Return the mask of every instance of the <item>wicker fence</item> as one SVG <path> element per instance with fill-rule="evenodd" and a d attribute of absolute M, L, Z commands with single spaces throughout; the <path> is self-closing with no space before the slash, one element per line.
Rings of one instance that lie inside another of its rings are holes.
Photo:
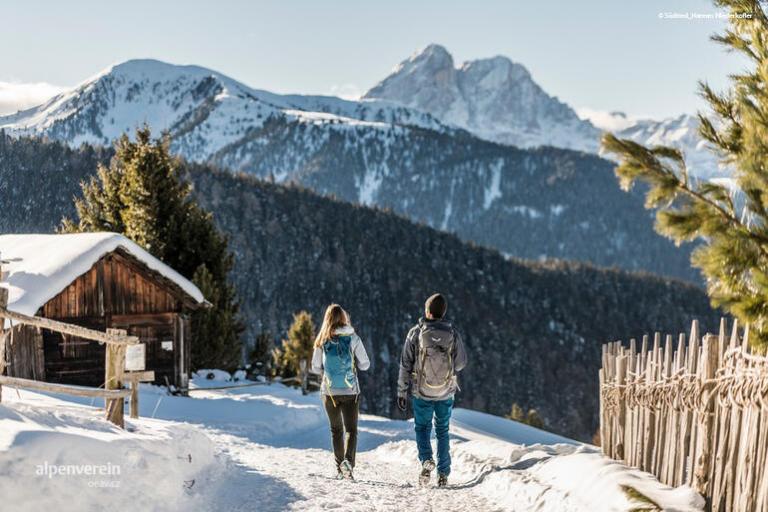
<path fill-rule="evenodd" d="M 687 344 L 685 333 L 678 336 L 655 334 L 652 340 L 645 336 L 639 346 L 633 338 L 627 347 L 620 342 L 604 344 L 600 373 L 600 432 L 602 449 L 606 455 L 653 474 L 661 481 L 672 486 L 689 485 L 705 496 L 709 509 L 717 511 L 768 511 L 768 472 L 766 468 L 768 452 L 768 358 L 752 353 L 748 347 L 748 326 L 742 333 L 734 322 L 729 337 L 726 333 L 726 321 L 722 319 L 719 334 L 700 337 L 697 321 L 693 323 Z"/>

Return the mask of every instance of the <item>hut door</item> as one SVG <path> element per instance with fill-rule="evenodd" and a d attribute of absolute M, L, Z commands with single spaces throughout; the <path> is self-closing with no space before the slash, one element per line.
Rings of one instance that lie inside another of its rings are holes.
<path fill-rule="evenodd" d="M 175 365 L 177 346 L 175 339 L 175 315 L 165 315 L 161 322 L 157 316 L 148 321 L 141 322 L 139 317 L 132 320 L 121 318 L 119 322 L 113 320 L 114 327 L 127 330 L 130 335 L 138 336 L 142 343 L 146 343 L 146 369 L 155 371 L 155 383 L 161 385 L 168 383 L 178 386 L 175 371 Z"/>

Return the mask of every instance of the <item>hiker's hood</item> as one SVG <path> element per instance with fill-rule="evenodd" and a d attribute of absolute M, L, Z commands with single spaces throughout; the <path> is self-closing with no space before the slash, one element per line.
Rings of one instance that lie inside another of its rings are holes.
<path fill-rule="evenodd" d="M 419 320 L 419 324 L 423 326 L 427 326 L 434 327 L 439 329 L 448 330 L 452 330 L 452 323 L 448 320 L 444 318 L 442 319 L 428 319 L 425 317 L 421 317 Z"/>
<path fill-rule="evenodd" d="M 335 329 L 333 333 L 334 335 L 349 336 L 353 334 L 355 332 L 352 326 L 347 325 L 339 328 Z"/>

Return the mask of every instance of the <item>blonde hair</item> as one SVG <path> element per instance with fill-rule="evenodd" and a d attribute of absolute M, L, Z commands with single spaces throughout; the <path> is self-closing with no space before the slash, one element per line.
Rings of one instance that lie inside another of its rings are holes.
<path fill-rule="evenodd" d="M 333 335 L 335 330 L 344 326 L 350 325 L 350 320 L 349 316 L 340 305 L 334 303 L 328 306 L 325 312 L 322 324 L 314 341 L 314 347 L 321 348 L 327 340 L 329 340 Z"/>

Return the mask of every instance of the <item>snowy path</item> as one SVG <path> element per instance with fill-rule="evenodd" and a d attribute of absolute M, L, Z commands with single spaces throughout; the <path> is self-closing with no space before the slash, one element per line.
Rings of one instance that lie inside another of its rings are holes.
<path fill-rule="evenodd" d="M 231 435 L 211 433 L 212 438 L 236 461 L 248 469 L 268 474 L 286 483 L 303 498 L 290 504 L 289 510 L 321 510 L 338 509 L 368 511 L 425 511 L 510 510 L 495 500 L 494 486 L 517 487 L 521 492 L 518 496 L 519 510 L 527 510 L 534 505 L 542 503 L 542 497 L 547 494 L 547 501 L 559 504 L 559 511 L 584 510 L 584 504 L 575 502 L 547 485 L 540 483 L 523 469 L 526 465 L 495 464 L 479 459 L 461 442 L 454 443 L 454 456 L 457 466 L 452 475 L 451 487 L 446 489 L 420 488 L 415 483 L 418 469 L 413 441 L 396 441 L 359 454 L 357 464 L 355 482 L 340 482 L 333 477 L 332 457 L 329 451 L 318 449 L 277 448 L 258 444 Z M 277 502 L 272 504 L 279 510 L 286 504 Z M 251 510 L 247 505 L 235 510 Z"/>
<path fill-rule="evenodd" d="M 76 403 L 34 393 L 4 393 L 0 413 L 0 495 L 18 511 L 56 508 L 58 512 L 102 510 L 107 496 L 114 510 L 280 511 L 285 510 L 317 511 L 334 510 L 369 511 L 611 511 L 628 510 L 632 505 L 619 487 L 629 484 L 665 506 L 665 510 L 699 510 L 697 496 L 687 488 L 673 489 L 659 484 L 652 477 L 601 457 L 593 448 L 507 420 L 472 411 L 456 409 L 451 432 L 453 467 L 449 489 L 417 487 L 418 468 L 412 423 L 362 415 L 355 482 L 337 481 L 334 473 L 327 422 L 316 395 L 304 396 L 292 389 L 277 385 L 228 390 L 206 390 L 195 393 L 193 398 L 169 397 L 151 385 L 141 388 L 141 419 L 129 421 L 129 432 L 113 429 L 86 400 Z M 122 470 L 116 490 L 93 489 L 88 479 L 34 477 L 34 468 L 45 461 L 51 464 L 118 464 Z M 18 485 L 33 478 L 38 485 Z M 217 384 L 198 380 L 199 386 Z"/>
<path fill-rule="evenodd" d="M 581 448 L 569 440 L 521 426 L 515 430 L 539 438 L 550 437 L 553 442 L 570 442 L 549 448 L 550 452 L 522 450 L 475 425 L 467 426 L 458 417 L 451 430 L 453 466 L 449 489 L 420 488 L 416 481 L 419 469 L 412 422 L 390 420 L 362 414 L 359 425 L 359 447 L 354 482 L 336 481 L 328 429 L 317 396 L 303 397 L 289 389 L 294 404 L 311 403 L 305 412 L 312 417 L 299 420 L 293 415 L 292 425 L 282 425 L 283 432 L 265 436 L 253 431 L 243 431 L 241 423 L 225 423 L 204 430 L 222 451 L 245 470 L 266 474 L 289 486 L 301 498 L 287 503 L 279 492 L 272 493 L 273 503 L 261 498 L 259 510 L 330 510 L 335 509 L 367 511 L 428 511 L 509 510 L 508 490 L 515 489 L 517 510 L 533 510 L 547 503 L 556 504 L 561 512 L 585 510 L 585 505 L 538 480 L 525 469 L 556 454 L 572 453 Z M 231 399 L 233 391 L 224 392 L 218 390 L 194 393 L 197 397 L 216 400 Z M 245 388 L 233 392 L 245 400 L 255 399 L 254 390 Z M 252 510 L 251 504 L 245 503 L 234 510 Z M 508 427 L 510 422 L 490 417 Z"/>

